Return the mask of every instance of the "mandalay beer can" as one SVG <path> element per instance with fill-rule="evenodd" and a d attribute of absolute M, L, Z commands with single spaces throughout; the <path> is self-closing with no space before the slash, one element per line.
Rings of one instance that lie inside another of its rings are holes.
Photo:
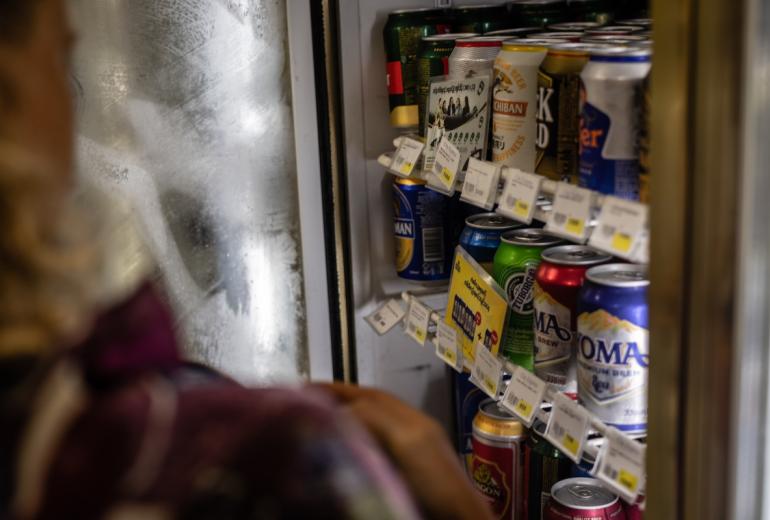
<path fill-rule="evenodd" d="M 622 505 L 617 495 L 608 490 L 599 480 L 591 478 L 570 478 L 556 483 L 551 490 L 551 496 L 544 510 L 543 520 L 626 520 L 626 516 Z"/>
<path fill-rule="evenodd" d="M 464 78 L 475 75 L 492 74 L 495 59 L 500 50 L 503 41 L 506 37 L 492 36 L 482 36 L 456 40 L 454 49 L 449 58 L 449 76 L 452 78 Z"/>
<path fill-rule="evenodd" d="M 646 266 L 631 264 L 606 264 L 590 268 L 586 273 L 584 285 L 579 292 L 577 310 L 577 329 L 578 333 L 577 366 L 578 396 L 580 402 L 601 421 L 627 433 L 644 433 L 647 427 L 647 391 L 649 356 L 648 306 L 647 293 L 649 282 Z"/>
<path fill-rule="evenodd" d="M 500 246 L 495 254 L 492 274 L 494 279 L 505 291 L 510 310 L 509 316 L 503 336 L 501 347 L 503 357 L 516 364 L 532 371 L 534 358 L 533 307 L 533 288 L 537 269 L 540 262 L 541 252 L 545 249 L 561 243 L 561 239 L 549 234 L 538 228 L 527 228 L 508 231 L 502 235 Z"/>
<path fill-rule="evenodd" d="M 619 52 L 615 49 L 595 50 L 581 73 L 581 101 L 579 142 L 580 148 L 579 185 L 601 193 L 638 201 L 639 195 L 638 117 L 639 109 L 637 102 L 643 81 L 650 71 L 651 52 L 646 49 L 631 49 Z"/>
<path fill-rule="evenodd" d="M 578 295 L 588 268 L 611 260 L 611 256 L 584 245 L 566 245 L 547 249 L 541 253 L 541 262 L 536 272 L 533 293 L 534 330 L 534 372 L 539 377 L 574 399 L 577 397 L 576 362 L 577 330 L 577 309 Z"/>
<path fill-rule="evenodd" d="M 547 51 L 545 47 L 528 43 L 524 40 L 515 40 L 504 43 L 494 63 L 494 70 L 492 124 L 492 161 L 528 172 L 535 172 L 537 126 L 536 117 L 538 68 L 545 57 Z"/>
<path fill-rule="evenodd" d="M 473 451 L 471 467 L 471 482 L 487 501 L 495 518 L 515 520 L 521 518 L 524 504 L 523 491 L 524 480 L 523 465 L 523 450 L 526 434 L 523 424 L 506 411 L 500 408 L 495 400 L 487 399 L 480 404 L 478 412 L 473 422 Z"/>
<path fill-rule="evenodd" d="M 460 237 L 459 245 L 463 247 L 486 271 L 491 273 L 495 256 L 501 241 L 503 233 L 523 226 L 496 213 L 480 213 L 466 218 L 465 227 Z"/>

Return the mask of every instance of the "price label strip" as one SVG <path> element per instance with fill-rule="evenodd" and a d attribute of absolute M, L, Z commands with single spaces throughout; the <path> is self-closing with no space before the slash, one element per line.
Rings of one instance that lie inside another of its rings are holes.
<path fill-rule="evenodd" d="M 529 427 L 532 423 L 543 399 L 546 391 L 546 383 L 524 368 L 516 367 L 501 402 L 502 406 L 517 416 Z"/>
<path fill-rule="evenodd" d="M 593 193 L 586 189 L 559 182 L 554 197 L 552 210 L 546 225 L 546 230 L 555 234 L 560 235 L 579 243 L 584 243 L 587 239 L 593 199 Z"/>
<path fill-rule="evenodd" d="M 457 372 L 462 372 L 463 368 L 463 360 L 462 351 L 459 346 L 457 340 L 457 334 L 455 329 L 443 321 L 438 323 L 437 334 L 436 355 Z"/>
<path fill-rule="evenodd" d="M 591 246 L 629 260 L 641 262 L 646 262 L 648 258 L 645 236 L 648 219 L 648 206 L 639 203 L 607 195 L 603 201 L 596 229 L 592 234 L 589 242 Z"/>
<path fill-rule="evenodd" d="M 505 216 L 524 223 L 531 224 L 536 207 L 536 203 L 543 177 L 535 174 L 527 173 L 517 169 L 509 168 L 500 203 L 496 211 Z"/>
<path fill-rule="evenodd" d="M 600 452 L 598 461 L 599 467 L 597 476 L 613 490 L 624 498 L 628 503 L 634 503 L 644 485 L 645 479 L 644 467 L 646 446 L 624 435 L 615 428 L 609 428 Z"/>
<path fill-rule="evenodd" d="M 453 195 L 455 192 L 455 181 L 460 168 L 461 153 L 458 148 L 449 141 L 446 137 L 442 137 L 437 148 L 435 158 L 432 169 L 432 175 L 428 185 L 448 195 Z"/>
<path fill-rule="evenodd" d="M 376 331 L 378 335 L 383 335 L 389 331 L 404 319 L 406 312 L 397 300 L 391 299 L 382 305 L 370 315 L 365 317 L 368 324 Z"/>
<path fill-rule="evenodd" d="M 390 170 L 397 175 L 407 177 L 411 175 L 418 162 L 425 145 L 420 141 L 414 138 L 406 136 L 402 139 L 390 165 Z"/>
<path fill-rule="evenodd" d="M 419 345 L 423 346 L 427 338 L 428 329 L 430 321 L 431 309 L 425 305 L 416 298 L 412 296 L 406 320 L 406 333 L 416 341 Z"/>
<path fill-rule="evenodd" d="M 557 393 L 554 398 L 552 410 L 545 431 L 545 438 L 564 453 L 576 463 L 580 463 L 589 425 L 589 416 L 585 409 L 561 393 Z"/>
<path fill-rule="evenodd" d="M 501 171 L 501 165 L 478 160 L 470 157 L 461 196 L 461 200 L 485 209 L 490 210 L 494 207 L 499 179 Z"/>
<path fill-rule="evenodd" d="M 475 357 L 473 366 L 471 372 L 471 381 L 489 396 L 498 401 L 498 396 L 499 388 L 502 377 L 502 362 L 495 356 L 481 343 L 477 343 L 475 350 Z"/>

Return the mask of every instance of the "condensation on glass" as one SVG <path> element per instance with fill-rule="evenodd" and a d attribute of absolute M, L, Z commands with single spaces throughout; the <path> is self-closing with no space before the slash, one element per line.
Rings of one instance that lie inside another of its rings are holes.
<path fill-rule="evenodd" d="M 74 65 L 79 122 L 78 146 L 81 176 L 110 194 L 128 201 L 144 232 L 176 315 L 179 333 L 190 356 L 207 362 L 245 382 L 266 383 L 299 379 L 307 370 L 295 161 L 291 109 L 285 2 L 252 0 L 71 0 L 71 14 L 79 39 Z"/>

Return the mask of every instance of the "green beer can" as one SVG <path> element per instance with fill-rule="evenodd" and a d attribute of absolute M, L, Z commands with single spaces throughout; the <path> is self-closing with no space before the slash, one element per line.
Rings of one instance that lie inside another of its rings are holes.
<path fill-rule="evenodd" d="M 493 278 L 506 291 L 510 311 L 501 346 L 501 354 L 511 362 L 532 371 L 534 362 L 533 303 L 533 290 L 535 275 L 541 259 L 541 252 L 545 249 L 563 243 L 562 239 L 549 234 L 538 228 L 526 228 L 509 231 L 502 235 L 501 243 L 494 257 L 493 270 Z"/>

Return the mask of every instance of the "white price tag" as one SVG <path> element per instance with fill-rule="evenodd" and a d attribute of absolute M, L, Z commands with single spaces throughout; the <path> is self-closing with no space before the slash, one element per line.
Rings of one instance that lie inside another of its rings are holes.
<path fill-rule="evenodd" d="M 546 225 L 546 230 L 581 243 L 585 242 L 588 234 L 588 227 L 591 216 L 591 207 L 593 200 L 593 195 L 591 191 L 586 189 L 559 182 L 553 199 L 553 208 Z"/>
<path fill-rule="evenodd" d="M 463 361 L 462 352 L 457 343 L 456 331 L 453 327 L 440 320 L 437 330 L 437 334 L 436 355 L 448 365 L 458 372 L 462 372 L 463 368 Z"/>
<path fill-rule="evenodd" d="M 396 299 L 390 299 L 371 314 L 364 318 L 367 322 L 380 336 L 390 331 L 396 325 L 404 319 L 406 313 L 404 309 Z"/>
<path fill-rule="evenodd" d="M 410 176 L 418 162 L 425 145 L 419 140 L 409 137 L 404 137 L 401 141 L 390 166 L 390 170 L 400 176 Z"/>
<path fill-rule="evenodd" d="M 543 177 L 538 175 L 524 172 L 518 169 L 509 168 L 500 203 L 496 211 L 505 216 L 524 223 L 531 224 L 536 207 L 536 203 Z"/>
<path fill-rule="evenodd" d="M 448 194 L 454 194 L 455 190 L 455 180 L 459 171 L 460 166 L 461 154 L 458 148 L 443 136 L 437 148 L 432 170 L 433 174 L 439 183 L 439 187 L 443 188 Z"/>
<path fill-rule="evenodd" d="M 562 393 L 556 393 L 552 409 L 545 432 L 545 438 L 575 462 L 580 462 L 589 424 L 589 417 L 586 411 L 576 403 Z"/>
<path fill-rule="evenodd" d="M 646 244 L 644 238 L 648 217 L 648 207 L 640 203 L 611 196 L 606 196 L 603 201 L 596 228 L 590 237 L 589 245 L 626 259 L 644 262 L 648 254 L 640 249 Z"/>
<path fill-rule="evenodd" d="M 470 157 L 461 196 L 461 200 L 485 209 L 490 210 L 494 206 L 501 169 L 501 165 L 478 160 Z"/>
<path fill-rule="evenodd" d="M 645 475 L 644 467 L 646 446 L 629 438 L 616 429 L 610 427 L 605 438 L 597 461 L 599 466 L 597 476 L 608 485 L 611 489 L 619 494 L 629 503 L 634 503 L 644 485 Z"/>
<path fill-rule="evenodd" d="M 510 411 L 521 419 L 529 427 L 532 423 L 543 399 L 546 389 L 546 383 L 527 370 L 521 367 L 516 367 L 502 400 L 502 406 Z"/>
<path fill-rule="evenodd" d="M 502 363 L 481 343 L 476 343 L 474 363 L 471 372 L 471 381 L 489 396 L 498 401 L 499 386 L 502 378 Z"/>
<path fill-rule="evenodd" d="M 416 341 L 420 346 L 424 345 L 427 338 L 428 327 L 430 321 L 431 309 L 424 305 L 416 298 L 412 297 L 410 303 L 406 323 L 406 333 Z"/>

